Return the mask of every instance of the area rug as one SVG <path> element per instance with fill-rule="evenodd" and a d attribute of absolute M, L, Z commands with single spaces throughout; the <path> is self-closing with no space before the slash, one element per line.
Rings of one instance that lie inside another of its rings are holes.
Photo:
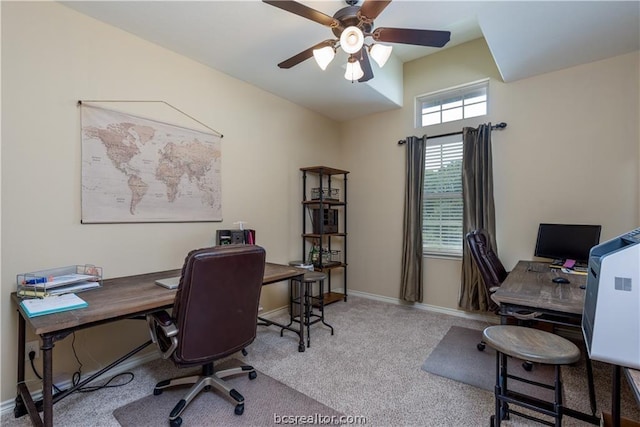
<path fill-rule="evenodd" d="M 230 399 L 223 397 L 218 391 L 201 392 L 189 405 L 181 416 L 184 426 L 264 426 L 280 424 L 331 424 L 327 421 L 332 417 L 337 420 L 342 414 L 258 371 L 257 379 L 249 380 L 247 375 L 240 375 L 226 378 L 227 383 L 238 390 L 245 398 L 245 411 L 240 417 L 234 414 L 235 405 Z M 154 396 L 150 390 L 150 395 L 114 410 L 113 415 L 122 426 L 131 427 L 168 425 L 168 415 L 190 387 L 185 386 L 165 390 L 161 395 Z M 220 365 L 219 369 L 241 365 L 238 360 L 232 359 Z"/>
<path fill-rule="evenodd" d="M 495 385 L 496 355 L 494 350 L 488 346 L 482 351 L 477 350 L 476 345 L 482 340 L 482 331 L 462 327 L 452 326 L 421 366 L 424 371 L 493 392 Z M 554 366 L 535 364 L 529 373 L 522 366 L 523 361 L 515 358 L 508 358 L 508 373 L 546 384 L 553 385 L 554 371 Z M 553 391 L 524 383 L 509 380 L 508 385 L 511 390 L 544 400 L 553 400 Z"/>

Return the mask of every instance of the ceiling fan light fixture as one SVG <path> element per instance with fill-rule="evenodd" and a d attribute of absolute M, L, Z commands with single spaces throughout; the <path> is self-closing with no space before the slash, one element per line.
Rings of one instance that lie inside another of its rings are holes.
<path fill-rule="evenodd" d="M 340 36 L 340 45 L 344 51 L 349 54 L 353 54 L 359 51 L 362 47 L 364 43 L 364 35 L 359 28 L 354 26 L 350 26 L 343 30 Z"/>
<path fill-rule="evenodd" d="M 335 55 L 335 49 L 331 46 L 326 46 L 319 49 L 313 49 L 313 55 L 318 65 L 322 70 L 326 70 L 327 66 L 331 63 Z"/>
<path fill-rule="evenodd" d="M 364 76 L 364 72 L 361 67 L 359 62 L 352 56 L 350 56 L 348 62 L 346 66 L 346 70 L 344 76 L 345 78 L 353 83 L 354 81 L 358 80 Z"/>
<path fill-rule="evenodd" d="M 383 45 L 378 43 L 372 45 L 369 50 L 370 55 L 375 61 L 381 69 L 385 65 L 391 54 L 392 50 L 392 46 Z"/>

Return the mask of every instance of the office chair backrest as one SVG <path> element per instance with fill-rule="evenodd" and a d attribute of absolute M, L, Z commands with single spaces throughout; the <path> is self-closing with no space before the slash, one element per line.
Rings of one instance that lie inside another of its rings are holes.
<path fill-rule="evenodd" d="M 465 236 L 468 245 L 473 258 L 480 272 L 487 291 L 493 287 L 499 286 L 506 278 L 508 273 L 490 245 L 488 236 L 485 230 L 480 229 L 478 230 L 473 230 Z"/>
<path fill-rule="evenodd" d="M 178 325 L 178 346 L 172 357 L 176 364 L 184 366 L 199 365 L 235 353 L 250 344 L 256 337 L 258 308 L 265 266 L 265 252 L 262 247 L 251 245 L 228 245 L 195 250 L 187 255 L 182 271 L 181 280 L 176 296 L 172 315 Z"/>

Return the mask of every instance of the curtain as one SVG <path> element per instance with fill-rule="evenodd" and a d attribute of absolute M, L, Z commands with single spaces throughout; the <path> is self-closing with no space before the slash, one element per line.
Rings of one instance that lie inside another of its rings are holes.
<path fill-rule="evenodd" d="M 425 151 L 427 135 L 420 138 L 413 136 L 406 139 L 407 150 L 406 155 L 406 175 L 403 230 L 403 247 L 401 281 L 401 297 L 404 301 L 415 302 L 422 302 L 422 267 L 423 263 L 422 214 L 424 173 L 425 163 Z"/>
<path fill-rule="evenodd" d="M 467 127 L 463 129 L 463 159 L 462 174 L 463 196 L 463 236 L 470 231 L 476 229 L 485 229 L 488 234 L 491 246 L 497 254 L 497 247 L 495 237 L 495 212 L 493 186 L 492 153 L 491 146 L 491 123 L 481 125 L 476 129 Z M 472 259 L 471 254 L 465 241 L 463 245 L 463 253 L 461 279 L 461 289 L 459 303 L 460 308 L 471 311 L 488 311 L 490 304 L 480 274 Z"/>

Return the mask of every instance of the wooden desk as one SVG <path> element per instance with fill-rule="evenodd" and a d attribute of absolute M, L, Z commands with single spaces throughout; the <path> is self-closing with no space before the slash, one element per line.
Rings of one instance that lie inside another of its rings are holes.
<path fill-rule="evenodd" d="M 579 287 L 586 285 L 587 275 L 563 273 L 560 269 L 550 268 L 548 263 L 529 261 L 519 261 L 492 297 L 500 306 L 501 321 L 505 322 L 507 317 L 518 317 L 517 313 L 528 312 L 536 313 L 532 320 L 577 328 L 581 328 L 581 323 L 585 294 L 585 290 Z M 592 415 L 582 413 L 568 408 L 564 408 L 564 414 L 596 425 L 600 425 L 600 419 L 596 417 L 596 404 L 591 361 L 587 356 L 586 361 L 589 393 Z M 556 277 L 565 277 L 570 283 L 555 283 L 551 280 Z"/>
<path fill-rule="evenodd" d="M 13 413 L 16 417 L 29 413 L 34 426 L 53 426 L 53 404 L 151 344 L 150 340 L 146 342 L 106 367 L 95 373 L 72 388 L 53 396 L 52 391 L 53 362 L 52 355 L 55 342 L 64 338 L 75 331 L 124 319 L 140 318 L 151 312 L 171 308 L 174 302 L 176 290 L 169 290 L 155 284 L 154 280 L 181 275 L 181 269 L 103 280 L 103 287 L 81 293 L 80 296 L 89 304 L 86 308 L 31 318 L 26 315 L 19 305 L 20 300 L 14 291 L 11 297 L 19 311 L 17 387 L 18 395 Z M 27 324 L 41 339 L 43 378 L 43 400 L 35 403 L 25 383 L 25 334 Z M 309 270 L 266 262 L 263 281 L 263 285 L 294 279 L 299 283 L 303 283 L 302 276 Z M 299 334 L 298 351 L 304 351 L 304 328 L 295 329 L 287 328 Z M 43 419 L 38 415 L 38 404 L 42 405 Z M 269 320 L 261 319 L 267 323 L 285 327 Z"/>
<path fill-rule="evenodd" d="M 585 295 L 585 290 L 579 287 L 586 285 L 586 275 L 564 273 L 557 269 L 551 269 L 547 263 L 528 261 L 519 261 L 515 268 L 510 272 L 505 280 L 494 294 L 494 300 L 506 308 L 514 308 L 518 307 L 541 312 L 550 321 L 557 320 L 550 316 L 556 316 L 571 322 L 570 326 L 576 326 L 572 323 L 578 320 L 578 326 L 581 320 Z M 558 284 L 551 281 L 556 277 L 563 277 L 569 280 L 569 284 Z"/>

